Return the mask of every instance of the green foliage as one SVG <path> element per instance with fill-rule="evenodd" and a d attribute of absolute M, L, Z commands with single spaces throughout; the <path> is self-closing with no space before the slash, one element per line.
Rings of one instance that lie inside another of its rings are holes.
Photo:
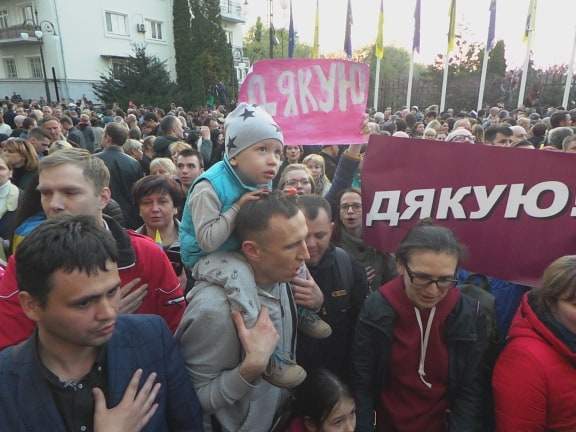
<path fill-rule="evenodd" d="M 503 40 L 499 40 L 495 45 L 489 55 L 487 70 L 488 74 L 492 74 L 500 77 L 504 77 L 506 73 L 507 65 L 505 55 L 505 44 Z"/>
<path fill-rule="evenodd" d="M 198 87 L 193 73 L 194 53 L 190 48 L 192 44 L 190 27 L 191 17 L 188 0 L 174 0 L 173 7 L 173 19 L 174 39 L 176 66 L 177 81 L 179 89 L 178 98 L 178 103 L 182 104 L 186 101 L 192 100 L 192 95 L 196 92 L 202 91 Z"/>
<path fill-rule="evenodd" d="M 382 83 L 389 81 L 402 80 L 407 80 L 409 74 L 410 62 L 410 54 L 406 49 L 389 46 L 384 46 L 383 57 L 381 61 L 380 78 L 382 91 Z M 371 45 L 354 51 L 354 57 L 361 61 L 370 64 L 370 78 L 369 101 L 372 101 L 374 97 L 374 84 L 375 80 L 377 59 L 375 55 L 375 45 Z M 415 80 L 425 72 L 425 67 L 419 64 L 415 64 L 414 71 Z M 406 97 L 404 93 L 403 99 Z"/>
<path fill-rule="evenodd" d="M 100 76 L 100 82 L 93 84 L 94 91 L 98 98 L 107 104 L 117 103 L 121 106 L 127 106 L 129 101 L 139 104 L 162 107 L 168 107 L 176 94 L 176 86 L 170 79 L 169 73 L 164 62 L 153 56 L 147 56 L 145 46 L 134 46 L 134 53 L 127 60 L 125 66 L 114 75 L 112 66 L 107 73 Z"/>
<path fill-rule="evenodd" d="M 211 88 L 219 82 L 223 82 L 230 98 L 235 98 L 237 90 L 236 74 L 234 69 L 231 46 L 227 41 L 225 32 L 221 25 L 220 0 L 175 0 L 173 10 L 178 82 L 180 91 L 178 101 L 183 106 L 193 108 L 205 105 Z"/>
<path fill-rule="evenodd" d="M 269 27 L 265 29 L 259 16 L 255 25 L 249 29 L 245 36 L 244 43 L 244 55 L 249 58 L 251 63 L 263 59 L 269 58 L 269 38 L 270 32 Z M 274 29 L 274 34 L 276 42 L 274 48 L 274 58 L 288 58 L 288 37 L 289 33 L 287 29 L 281 28 L 279 29 Z M 311 53 L 311 46 L 299 42 L 298 34 L 296 32 L 295 39 L 296 43 L 294 53 L 294 58 L 309 58 Z"/>

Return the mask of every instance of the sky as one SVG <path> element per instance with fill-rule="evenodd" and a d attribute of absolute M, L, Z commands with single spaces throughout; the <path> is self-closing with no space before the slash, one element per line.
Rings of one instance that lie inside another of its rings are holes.
<path fill-rule="evenodd" d="M 576 30 L 576 0 L 539 0 L 532 50 L 536 67 L 569 63 Z M 505 40 L 507 64 L 509 68 L 522 67 L 526 54 L 526 46 L 522 40 L 530 0 L 498 0 L 496 24 L 496 38 Z M 432 64 L 437 54 L 446 51 L 450 0 L 422 0 L 421 31 L 421 52 L 414 57 L 417 63 Z M 384 44 L 411 50 L 414 27 L 414 7 L 417 0 L 384 0 Z M 320 54 L 343 52 L 347 0 L 320 0 Z M 466 41 L 485 44 L 487 36 L 490 0 L 457 0 L 457 30 Z M 352 0 L 353 19 L 352 34 L 352 48 L 357 49 L 374 43 L 376 38 L 380 0 Z M 293 0 L 295 30 L 302 42 L 312 45 L 314 29 L 315 0 Z M 267 9 L 270 0 L 248 0 L 246 15 L 248 28 L 255 23 L 259 15 L 268 26 Z M 289 0 L 273 0 L 274 17 L 273 21 L 276 28 L 289 27 Z"/>

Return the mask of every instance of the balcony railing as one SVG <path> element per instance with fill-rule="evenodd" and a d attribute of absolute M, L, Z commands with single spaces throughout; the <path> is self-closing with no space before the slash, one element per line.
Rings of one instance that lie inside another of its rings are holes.
<path fill-rule="evenodd" d="M 38 40 L 34 34 L 35 29 L 34 26 L 21 24 L 22 25 L 13 26 L 1 29 L 0 30 L 0 43 L 4 42 L 8 42 L 37 43 Z M 28 33 L 29 35 L 28 39 L 24 39 L 21 37 L 21 33 Z"/>
<path fill-rule="evenodd" d="M 245 20 L 242 10 L 242 5 L 239 1 L 225 0 L 220 0 L 221 15 L 223 19 L 226 19 L 235 22 L 244 22 Z"/>

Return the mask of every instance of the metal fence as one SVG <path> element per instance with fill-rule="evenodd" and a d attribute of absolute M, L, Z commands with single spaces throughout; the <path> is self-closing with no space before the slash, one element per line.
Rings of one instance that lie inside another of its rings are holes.
<path fill-rule="evenodd" d="M 530 106 L 559 106 L 562 102 L 566 77 L 558 74 L 545 74 L 535 71 L 529 77 L 526 90 L 525 105 Z M 476 109 L 478 97 L 480 77 L 475 74 L 462 78 L 449 80 L 447 89 L 446 106 L 460 110 L 467 110 Z M 517 74 L 501 78 L 488 80 L 485 91 L 484 104 L 488 106 L 492 106 L 498 103 L 502 103 L 509 108 L 517 107 L 520 81 Z M 378 110 L 382 111 L 389 106 L 394 110 L 405 107 L 408 81 L 404 78 L 381 81 Z M 424 108 L 435 104 L 439 105 L 441 97 L 441 78 L 435 79 L 415 79 L 413 83 L 411 104 Z M 576 107 L 576 80 L 572 80 L 568 109 Z"/>

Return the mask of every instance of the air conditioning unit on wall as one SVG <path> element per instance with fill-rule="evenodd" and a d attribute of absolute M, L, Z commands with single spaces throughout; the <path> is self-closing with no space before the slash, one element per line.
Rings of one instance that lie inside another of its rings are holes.
<path fill-rule="evenodd" d="M 146 32 L 145 25 L 146 24 L 137 24 L 137 32 L 141 33 L 145 33 Z"/>

